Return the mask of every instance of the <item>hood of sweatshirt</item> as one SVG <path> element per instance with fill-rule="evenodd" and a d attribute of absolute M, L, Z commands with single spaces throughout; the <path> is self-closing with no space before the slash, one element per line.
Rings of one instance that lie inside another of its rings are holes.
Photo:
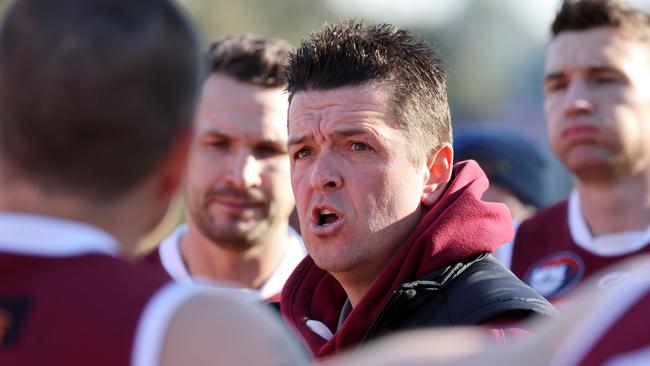
<path fill-rule="evenodd" d="M 335 278 L 325 271 L 317 267 L 311 257 L 306 257 L 295 270 L 285 285 L 282 293 L 281 306 L 282 315 L 298 332 L 317 358 L 329 356 L 359 344 L 374 321 L 393 293 L 401 284 L 413 281 L 440 267 L 454 263 L 470 256 L 493 251 L 500 245 L 511 240 L 515 233 L 508 209 L 504 204 L 484 202 L 480 198 L 488 187 L 488 179 L 475 161 L 458 162 L 454 167 L 452 177 L 445 191 L 437 203 L 423 213 L 422 219 L 398 251 L 351 312 L 337 331 L 337 326 L 342 307 L 347 298 L 345 291 Z"/>

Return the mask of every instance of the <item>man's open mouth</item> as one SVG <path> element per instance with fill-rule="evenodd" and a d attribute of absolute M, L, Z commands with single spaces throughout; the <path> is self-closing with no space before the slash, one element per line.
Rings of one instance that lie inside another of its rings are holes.
<path fill-rule="evenodd" d="M 331 224 L 335 222 L 339 219 L 338 215 L 332 211 L 328 209 L 321 209 L 319 210 L 318 211 L 318 225 L 322 225 L 320 226 Z"/>
<path fill-rule="evenodd" d="M 345 222 L 345 216 L 340 212 L 335 210 L 335 208 L 323 205 L 321 206 L 313 207 L 311 212 L 310 233 L 313 235 L 320 237 L 326 237 L 334 235 L 342 228 Z"/>

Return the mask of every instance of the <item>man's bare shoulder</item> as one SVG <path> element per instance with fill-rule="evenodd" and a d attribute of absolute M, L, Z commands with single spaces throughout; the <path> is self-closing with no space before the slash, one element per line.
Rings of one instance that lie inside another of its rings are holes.
<path fill-rule="evenodd" d="M 179 305 L 170 320 L 164 338 L 160 361 L 160 365 L 166 366 L 191 364 L 196 366 L 205 365 L 303 365 L 309 362 L 306 352 L 299 345 L 297 341 L 282 324 L 279 318 L 261 303 L 251 302 L 249 298 L 213 291 L 195 293 Z"/>

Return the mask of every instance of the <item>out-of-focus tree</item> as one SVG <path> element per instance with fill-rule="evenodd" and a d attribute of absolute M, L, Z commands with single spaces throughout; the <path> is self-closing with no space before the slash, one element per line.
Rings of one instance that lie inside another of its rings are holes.
<path fill-rule="evenodd" d="M 214 0 L 175 0 L 185 8 L 198 24 L 206 41 L 219 36 L 230 34 L 252 34 L 273 36 L 286 39 L 295 45 L 308 33 L 318 28 L 325 22 L 336 22 L 340 20 L 326 2 L 309 0 L 242 0 L 236 1 Z"/>
<path fill-rule="evenodd" d="M 546 38 L 542 39 L 527 23 L 527 19 L 514 7 L 504 5 L 508 1 L 500 0 L 483 0 L 471 2 L 464 13 L 454 21 L 436 29 L 421 29 L 420 33 L 442 50 L 449 70 L 449 94 L 456 121 L 497 120 L 516 124 L 527 133 L 542 133 L 544 128 L 541 104 L 541 80 Z"/>

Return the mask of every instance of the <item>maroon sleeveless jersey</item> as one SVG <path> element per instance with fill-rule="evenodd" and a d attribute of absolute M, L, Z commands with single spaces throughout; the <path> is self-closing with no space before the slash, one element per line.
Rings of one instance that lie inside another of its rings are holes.
<path fill-rule="evenodd" d="M 148 266 L 159 275 L 169 280 L 173 280 L 173 279 L 166 269 L 163 266 L 158 247 L 155 248 L 155 249 L 141 257 L 140 261 L 146 266 Z"/>
<path fill-rule="evenodd" d="M 640 251 L 618 256 L 601 256 L 586 250 L 576 244 L 572 237 L 569 226 L 568 213 L 568 201 L 564 201 L 557 204 L 541 210 L 534 216 L 520 225 L 515 236 L 513 248 L 511 267 L 512 272 L 552 302 L 557 303 L 567 294 L 586 278 L 616 262 L 640 253 L 650 252 L 650 245 L 644 246 Z M 608 273 L 604 271 L 601 279 L 606 286 L 608 281 L 617 281 L 617 273 Z"/>
<path fill-rule="evenodd" d="M 166 282 L 163 278 L 116 258 L 101 254 L 90 254 L 66 257 L 52 257 L 9 254 L 0 252 L 0 366 L 23 365 L 60 365 L 73 366 L 130 365 L 135 332 L 142 312 L 150 299 Z"/>

